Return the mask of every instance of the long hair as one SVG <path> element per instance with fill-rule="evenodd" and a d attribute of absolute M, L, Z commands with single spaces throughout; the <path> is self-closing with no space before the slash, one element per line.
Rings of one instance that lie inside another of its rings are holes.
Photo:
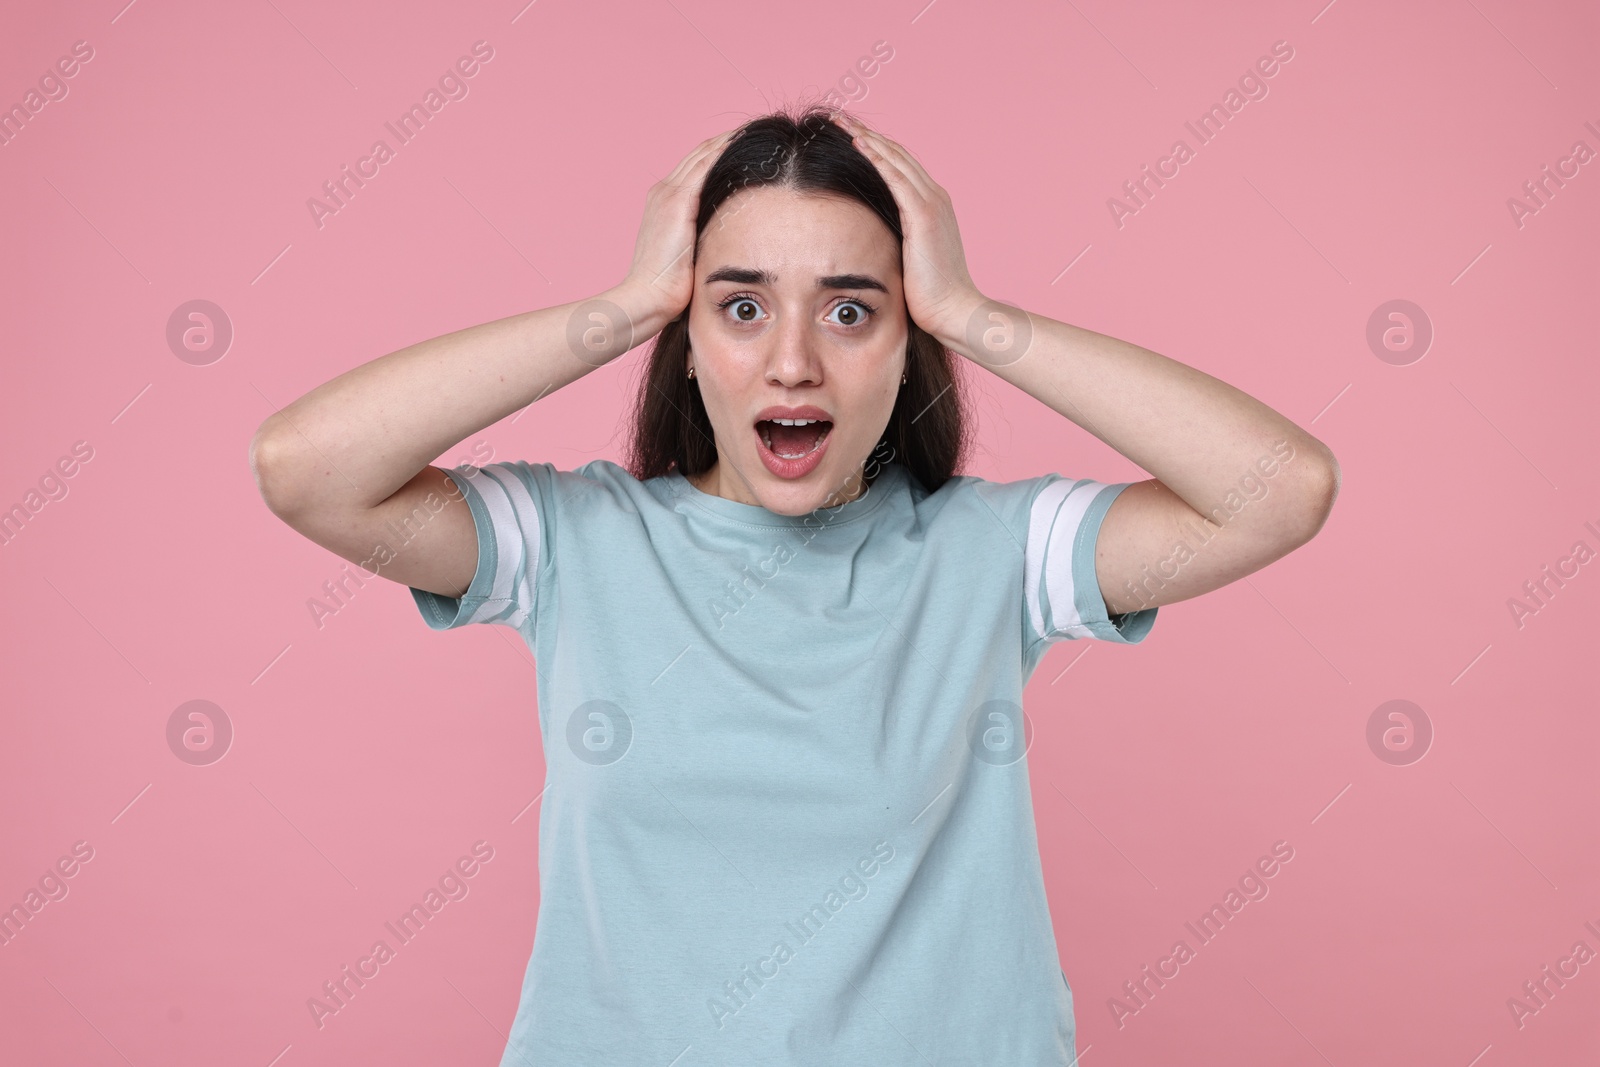
<path fill-rule="evenodd" d="M 696 228 L 696 252 L 705 229 L 719 205 L 741 189 L 770 185 L 859 201 L 877 214 L 903 247 L 900 213 L 892 192 L 871 161 L 853 146 L 850 135 L 832 121 L 834 109 L 815 104 L 794 118 L 782 110 L 751 120 L 740 127 L 709 171 L 702 186 Z M 905 383 L 900 389 L 882 439 L 872 452 L 877 462 L 899 462 L 931 494 L 958 472 L 970 447 L 967 387 L 956 366 L 956 358 L 910 317 Z M 713 430 L 696 381 L 685 376 L 688 341 L 688 306 L 655 339 L 632 410 L 628 470 L 639 481 L 677 471 L 687 477 L 702 473 L 717 461 Z M 877 464 L 868 462 L 868 482 Z"/>

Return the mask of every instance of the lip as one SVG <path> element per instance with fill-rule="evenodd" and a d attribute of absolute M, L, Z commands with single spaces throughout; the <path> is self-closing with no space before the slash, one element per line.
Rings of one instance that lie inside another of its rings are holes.
<path fill-rule="evenodd" d="M 831 441 L 831 429 L 813 451 L 799 458 L 791 459 L 780 456 L 766 446 L 757 427 L 753 427 L 752 432 L 759 457 L 769 472 L 785 480 L 795 480 L 810 474 L 819 467 Z"/>
<path fill-rule="evenodd" d="M 778 418 L 791 419 L 811 419 L 831 422 L 835 421 L 829 412 L 816 406 L 809 405 L 794 407 L 775 405 L 762 409 L 755 418 L 754 423 Z"/>
<path fill-rule="evenodd" d="M 758 455 L 769 472 L 787 481 L 802 478 L 818 468 L 831 442 L 832 428 L 835 424 L 831 414 L 824 409 L 811 405 L 795 407 L 775 405 L 761 410 L 752 424 L 752 430 Z M 817 420 L 831 423 L 826 435 L 811 453 L 796 459 L 789 459 L 779 456 L 767 447 L 762 439 L 759 424 L 764 421 L 777 418 Z"/>

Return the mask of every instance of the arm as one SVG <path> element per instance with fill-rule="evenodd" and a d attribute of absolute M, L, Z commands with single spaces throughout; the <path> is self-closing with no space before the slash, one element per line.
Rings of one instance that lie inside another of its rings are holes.
<path fill-rule="evenodd" d="M 907 308 L 914 320 L 947 347 L 972 359 L 1087 430 L 1156 477 L 1131 485 L 1114 500 L 1102 523 L 1096 554 L 1096 577 L 1110 614 L 1118 614 L 1191 598 L 1253 573 L 1309 540 L 1323 526 L 1339 488 L 1339 466 L 1327 446 L 1259 401 L 1207 374 L 1133 344 L 986 300 L 970 281 L 949 196 L 903 147 L 847 117 L 847 127 L 895 193 L 904 229 L 903 259 Z M 1182 541 L 1194 551 L 1175 551 Z"/>
<path fill-rule="evenodd" d="M 1011 319 L 1013 339 L 1032 330 L 1026 353 L 991 353 L 962 336 L 935 336 L 1098 437 L 1156 477 L 1132 484 L 1112 502 L 1101 527 L 1096 556 L 1096 575 L 1109 612 L 1117 614 L 1193 598 L 1259 570 L 1309 540 L 1322 528 L 1337 493 L 1341 473 L 1327 446 L 1261 402 L 1207 374 L 1136 345 L 1038 315 L 1017 311 L 975 296 L 969 313 L 985 323 Z"/>
<path fill-rule="evenodd" d="M 620 352 L 586 363 L 567 349 L 567 319 L 582 305 L 576 302 L 500 319 L 425 341 L 355 367 L 297 399 L 262 422 L 251 443 L 250 458 L 260 492 L 271 511 L 303 535 L 345 559 L 370 566 L 377 559 L 382 577 L 448 596 L 460 596 L 469 585 L 478 559 L 473 521 L 458 490 L 431 460 L 470 435 L 572 382 Z M 410 516 L 415 534 L 387 561 L 374 552 L 380 541 L 394 548 L 393 529 Z M 601 296 L 625 308 L 639 304 L 611 289 Z"/>
<path fill-rule="evenodd" d="M 377 544 L 394 540 L 388 527 L 420 513 L 415 535 L 380 569 L 385 578 L 446 596 L 459 597 L 469 586 L 478 562 L 474 524 L 457 488 L 431 460 L 472 434 L 566 385 L 648 339 L 688 305 L 692 287 L 694 221 L 701 181 L 728 134 L 721 134 L 699 144 L 669 177 L 651 187 L 631 269 L 624 282 L 600 295 L 621 312 L 608 325 L 580 300 L 489 322 L 424 341 L 355 367 L 304 395 L 263 421 L 250 444 L 250 461 L 262 497 L 276 516 L 310 539 L 352 562 L 372 561 Z M 444 507 L 425 507 L 431 493 L 447 501 Z M 568 345 L 574 332 L 589 342 Z"/>

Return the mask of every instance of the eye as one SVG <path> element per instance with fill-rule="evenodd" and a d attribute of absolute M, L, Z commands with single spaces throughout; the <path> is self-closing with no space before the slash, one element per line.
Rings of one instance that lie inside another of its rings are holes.
<path fill-rule="evenodd" d="M 847 327 L 858 327 L 879 310 L 875 306 L 859 298 L 847 298 L 834 305 L 829 314 L 841 313 L 841 317 L 828 320 Z M 753 293 L 734 293 L 717 302 L 716 307 L 720 310 L 732 309 L 737 321 L 747 323 L 756 321 L 761 308 Z"/>
<path fill-rule="evenodd" d="M 743 293 L 735 293 L 719 301 L 716 306 L 720 309 L 734 308 L 734 314 L 740 322 L 749 322 L 754 321 L 756 315 L 760 310 L 760 306 L 751 294 Z"/>
<path fill-rule="evenodd" d="M 844 326 L 858 326 L 877 311 L 877 308 L 857 298 L 852 298 L 839 302 L 832 311 L 845 313 L 841 319 L 833 320 Z"/>

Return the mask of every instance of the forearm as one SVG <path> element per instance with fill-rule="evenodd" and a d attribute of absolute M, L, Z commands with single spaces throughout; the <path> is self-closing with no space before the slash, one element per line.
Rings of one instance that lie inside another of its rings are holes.
<path fill-rule="evenodd" d="M 579 300 L 484 323 L 427 340 L 364 363 L 317 387 L 264 420 L 251 446 L 264 494 L 282 505 L 312 502 L 319 508 L 372 507 L 386 499 L 447 449 L 509 414 L 551 394 L 651 336 L 664 324 L 656 310 L 621 286 L 598 294 L 632 319 L 632 335 L 603 316 L 592 316 Z"/>
<path fill-rule="evenodd" d="M 1337 464 L 1329 448 L 1287 418 L 1242 391 L 1198 370 L 1140 346 L 1029 312 L 1031 331 L 1025 350 L 976 351 L 966 336 L 944 336 L 941 340 L 1101 439 L 1156 478 L 1197 511 L 1207 515 L 1278 441 L 1287 441 L 1294 451 L 1285 469 L 1301 475 L 1275 484 L 1301 486 L 1308 499 L 1326 495 L 1328 482 L 1336 479 Z M 1022 338 L 1025 327 L 1014 323 L 1013 340 Z M 1002 320 L 978 319 L 1003 328 Z"/>

